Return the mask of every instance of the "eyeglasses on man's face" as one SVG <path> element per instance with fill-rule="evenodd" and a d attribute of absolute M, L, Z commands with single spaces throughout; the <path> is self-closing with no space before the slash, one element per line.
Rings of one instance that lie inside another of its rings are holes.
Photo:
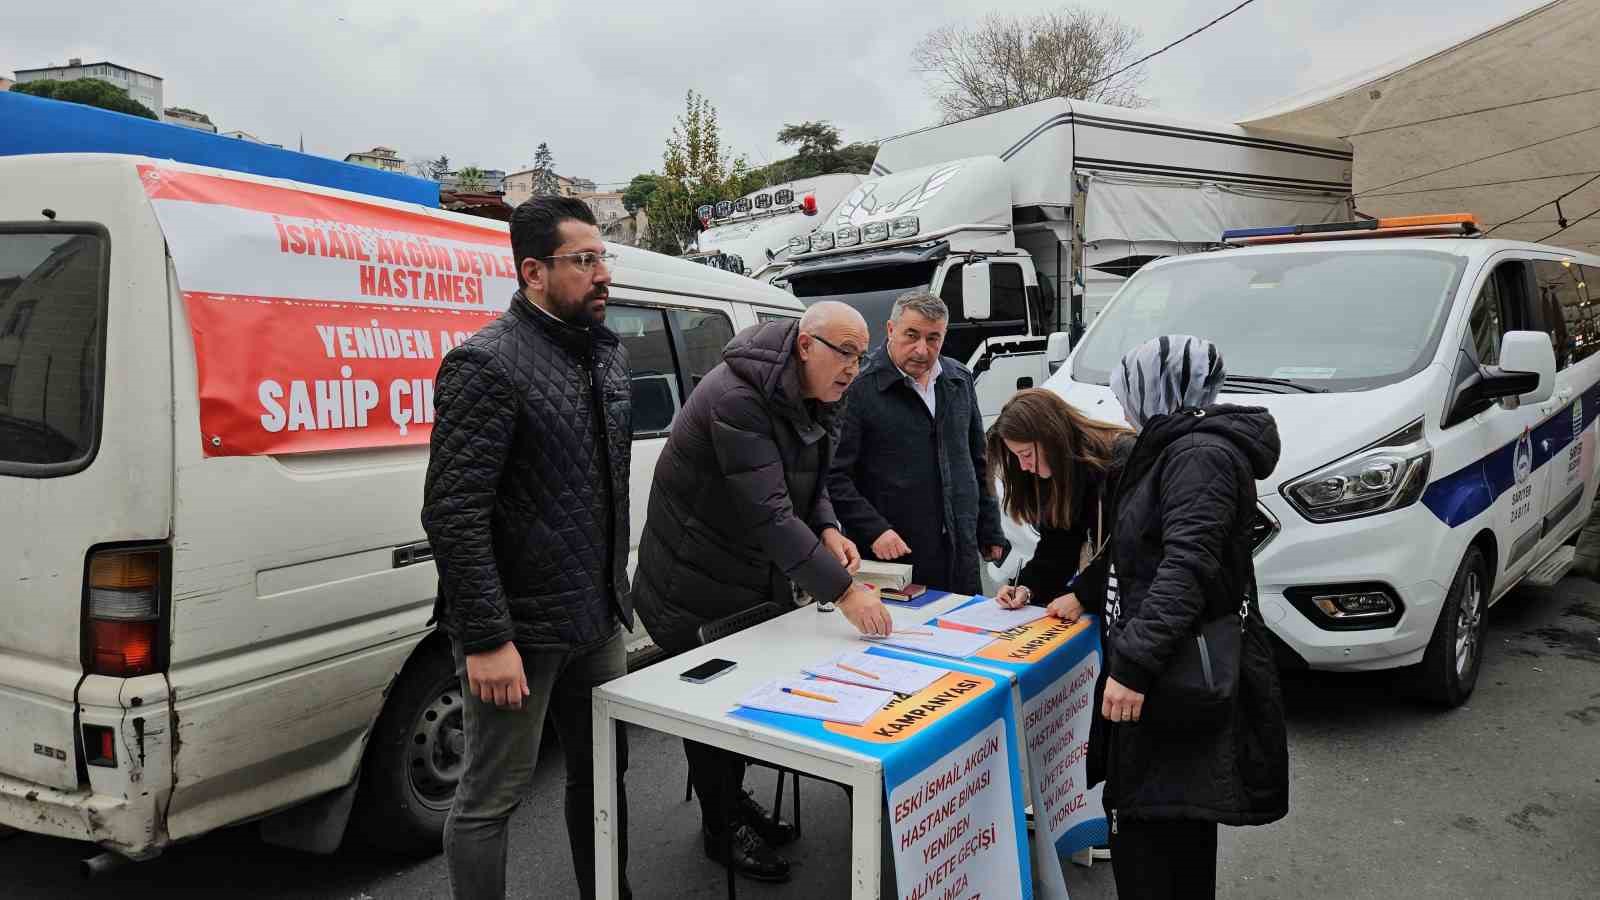
<path fill-rule="evenodd" d="M 575 268 L 585 272 L 592 271 L 597 263 L 604 262 L 608 267 L 617 259 L 617 255 L 610 251 L 595 252 L 591 251 L 580 252 L 541 257 L 539 259 L 547 261 L 553 261 L 563 259 L 569 260 Z"/>
<path fill-rule="evenodd" d="M 863 351 L 858 351 L 841 347 L 814 333 L 807 333 L 814 339 L 841 357 L 845 362 L 847 367 L 858 367 L 862 364 L 867 353 Z"/>

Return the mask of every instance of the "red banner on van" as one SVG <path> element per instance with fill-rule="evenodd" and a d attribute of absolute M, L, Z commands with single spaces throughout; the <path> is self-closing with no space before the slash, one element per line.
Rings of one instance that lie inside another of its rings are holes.
<path fill-rule="evenodd" d="M 443 355 L 503 310 L 517 286 L 506 226 L 486 219 L 480 224 L 401 205 L 162 166 L 142 165 L 139 172 L 171 250 L 193 338 L 198 372 L 201 437 L 206 454 L 216 456 L 298 453 L 428 443 L 433 419 L 433 379 Z"/>

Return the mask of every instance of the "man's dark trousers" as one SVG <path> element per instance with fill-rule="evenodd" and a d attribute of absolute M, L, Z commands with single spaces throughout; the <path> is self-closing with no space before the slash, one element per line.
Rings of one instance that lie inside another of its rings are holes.
<path fill-rule="evenodd" d="M 595 896 L 594 865 L 592 688 L 626 674 L 625 632 L 619 629 L 612 637 L 596 645 L 572 650 L 539 650 L 519 647 L 530 691 L 521 710 L 500 709 L 471 694 L 460 644 L 452 644 L 463 693 L 466 764 L 444 832 L 452 895 L 459 900 L 499 900 L 505 893 L 509 817 L 530 794 L 547 709 L 550 713 L 566 761 L 565 817 L 580 897 L 589 900 Z M 623 875 L 621 897 L 630 897 L 626 878 L 627 846 L 627 806 L 624 779 L 628 757 L 625 733 L 617 723 L 617 827 Z M 549 884 L 534 890 L 543 895 Z"/>

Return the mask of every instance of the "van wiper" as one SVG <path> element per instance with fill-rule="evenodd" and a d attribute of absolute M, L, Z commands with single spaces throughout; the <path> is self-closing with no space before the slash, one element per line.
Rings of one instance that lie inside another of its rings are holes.
<path fill-rule="evenodd" d="M 1292 392 L 1311 393 L 1326 393 L 1328 389 L 1315 387 L 1288 379 L 1258 376 L 1232 375 L 1227 375 L 1224 380 L 1224 384 L 1235 384 L 1258 388 L 1264 392 L 1275 393 L 1288 393 Z M 1279 388 L 1275 391 L 1267 390 L 1270 388 Z"/>

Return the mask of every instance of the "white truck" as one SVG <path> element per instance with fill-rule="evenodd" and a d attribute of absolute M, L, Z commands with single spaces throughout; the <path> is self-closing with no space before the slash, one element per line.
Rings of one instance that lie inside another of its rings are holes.
<path fill-rule="evenodd" d="M 763 188 L 736 199 L 701 206 L 696 213 L 707 226 L 697 237 L 696 249 L 685 258 L 769 282 L 787 267 L 792 237 L 807 235 L 816 225 L 818 215 L 832 209 L 866 179 L 863 175 L 840 173 L 799 179 Z"/>
<path fill-rule="evenodd" d="M 866 315 L 876 345 L 894 299 L 909 289 L 929 289 L 950 304 L 952 315 L 944 352 L 973 368 L 985 417 L 990 420 L 1015 390 L 1041 384 L 1124 280 L 1152 260 L 1211 248 L 1225 228 L 1319 223 L 1351 219 L 1352 149 L 1343 141 L 1184 121 L 1136 110 L 1054 99 L 966 121 L 883 140 L 868 180 L 849 193 L 808 235 L 794 237 L 782 280 L 802 301 L 844 300 Z"/>

